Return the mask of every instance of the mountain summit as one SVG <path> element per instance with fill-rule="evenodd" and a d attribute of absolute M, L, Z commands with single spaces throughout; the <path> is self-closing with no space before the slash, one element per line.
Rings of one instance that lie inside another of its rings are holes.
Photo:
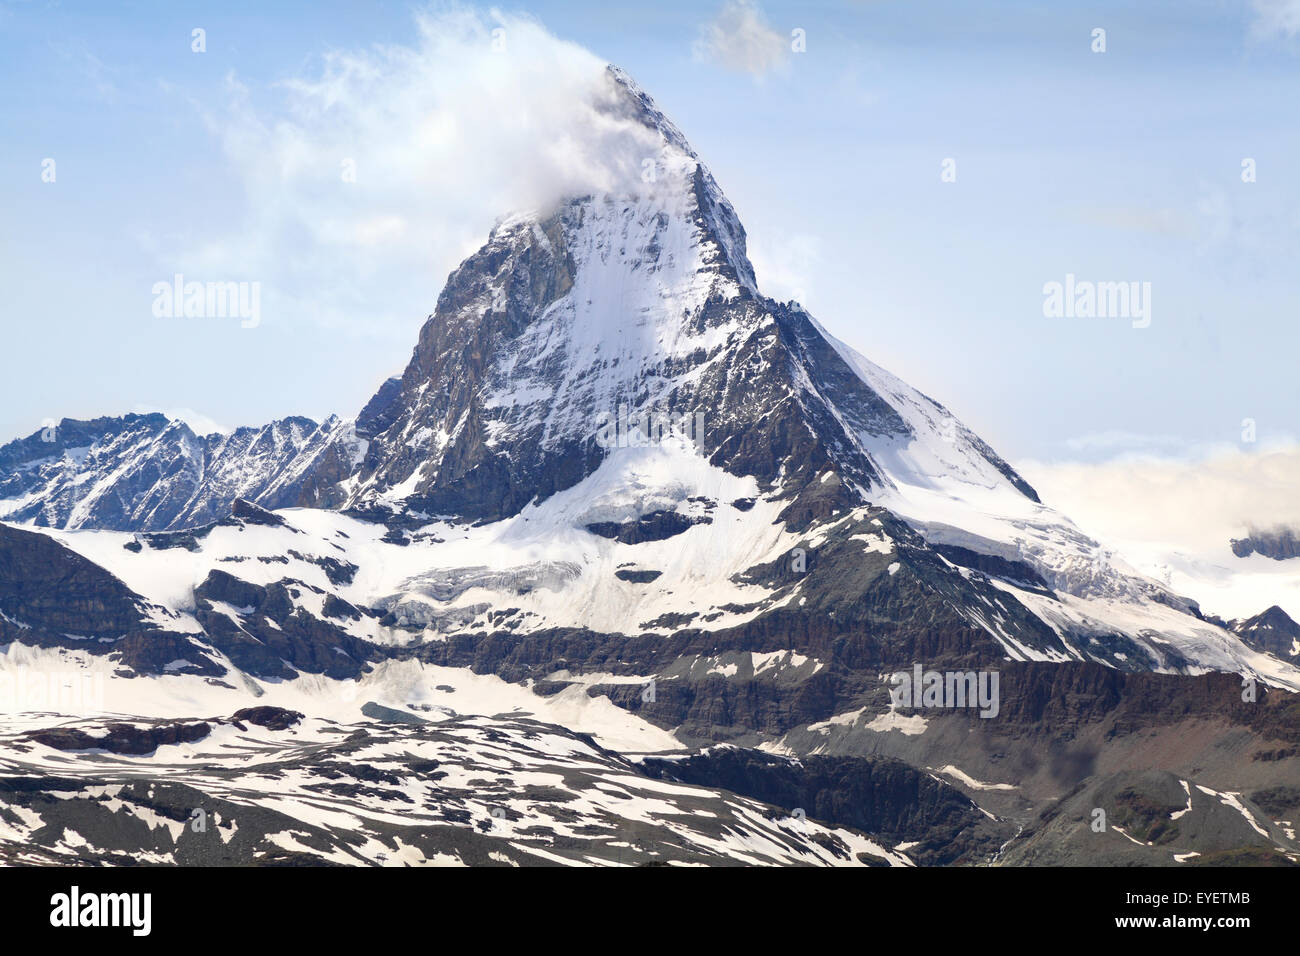
<path fill-rule="evenodd" d="M 833 340 L 800 307 L 763 298 L 746 254 L 746 235 L 732 206 L 682 135 L 623 72 L 610 67 L 608 113 L 638 122 L 653 138 L 643 181 L 629 194 L 576 197 L 547 212 L 512 216 L 499 223 L 485 246 L 452 274 L 397 389 L 370 403 L 388 426 L 373 438 L 347 502 L 352 506 L 399 502 L 426 512 L 482 520 L 506 518 L 593 473 L 607 457 L 598 440 L 600 423 L 633 421 L 646 433 L 651 423 L 702 422 L 703 434 L 688 436 L 715 466 L 791 496 L 831 468 L 841 473 L 844 504 L 864 502 L 870 490 L 896 489 L 889 467 L 914 477 L 918 465 L 1013 489 L 1035 503 L 1038 496 L 995 453 L 940 407 Z M 928 447 L 926 462 L 909 460 L 906 448 L 918 442 Z"/>

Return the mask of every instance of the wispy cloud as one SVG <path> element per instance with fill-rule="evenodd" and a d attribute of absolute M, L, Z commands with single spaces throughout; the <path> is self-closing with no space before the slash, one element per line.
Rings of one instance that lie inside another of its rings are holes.
<path fill-rule="evenodd" d="M 85 80 L 86 86 L 99 100 L 110 105 L 115 104 L 119 98 L 119 91 L 115 81 L 115 71 L 94 54 L 85 40 L 77 39 L 57 42 L 53 46 L 56 54 Z"/>
<path fill-rule="evenodd" d="M 1197 238 L 1199 224 L 1195 216 L 1176 209 L 1139 206 L 1105 205 L 1090 203 L 1073 211 L 1074 218 L 1083 223 L 1107 228 L 1185 238 Z"/>
<path fill-rule="evenodd" d="M 772 237 L 766 242 L 757 237 L 751 237 L 748 250 L 760 286 L 765 294 L 781 300 L 793 299 L 806 306 L 810 304 L 809 286 L 810 276 L 816 263 L 823 256 L 820 238 L 814 235 L 803 233 L 786 233 Z"/>
<path fill-rule="evenodd" d="M 140 414 L 161 413 L 169 418 L 186 423 L 196 435 L 204 436 L 216 433 L 221 434 L 230 434 L 234 429 L 221 423 L 202 413 L 193 409 L 185 407 L 178 407 L 166 408 L 154 405 L 138 404 L 132 408 L 133 413 Z"/>
<path fill-rule="evenodd" d="M 1075 453 L 1102 453 L 1109 456 L 1137 453 L 1177 453 L 1187 450 L 1189 444 L 1183 439 L 1169 435 L 1152 435 L 1119 430 L 1090 433 L 1065 439 L 1063 443 L 1068 450 Z"/>
<path fill-rule="evenodd" d="M 203 107 L 206 121 L 245 199 L 228 224 L 199 223 L 177 254 L 171 241 L 157 243 L 165 268 L 204 278 L 261 280 L 268 322 L 289 317 L 364 334 L 399 323 L 406 335 L 412 320 L 429 311 L 447 273 L 482 242 L 495 219 L 512 212 L 545 207 L 565 196 L 615 191 L 640 180 L 641 162 L 658 144 L 647 128 L 602 109 L 612 94 L 603 60 L 578 45 L 557 39 L 529 17 L 455 9 L 418 13 L 415 42 L 325 53 L 317 65 L 270 88 L 251 88 L 236 74 L 227 79 L 225 105 Z"/>
<path fill-rule="evenodd" d="M 728 0 L 714 20 L 704 26 L 694 48 L 696 59 L 716 62 L 727 69 L 751 74 L 757 79 L 786 64 L 790 53 L 789 38 L 772 28 L 760 8 L 751 0 Z"/>
<path fill-rule="evenodd" d="M 1250 4 L 1253 15 L 1251 33 L 1259 39 L 1267 39 L 1284 36 L 1288 38 L 1294 38 L 1300 34 L 1300 0 L 1251 0 Z"/>

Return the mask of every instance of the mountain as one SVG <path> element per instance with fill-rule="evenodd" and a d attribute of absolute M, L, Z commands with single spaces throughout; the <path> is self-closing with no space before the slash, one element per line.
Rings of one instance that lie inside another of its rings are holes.
<path fill-rule="evenodd" d="M 398 502 L 435 514 L 483 521 L 510 517 L 595 473 L 609 456 L 600 444 L 602 424 L 629 420 L 646 434 L 656 423 L 692 441 L 709 464 L 792 500 L 831 469 L 838 475 L 833 501 L 855 506 L 936 464 L 943 474 L 1014 492 L 1036 504 L 1038 496 L 993 451 L 939 406 L 834 341 L 798 305 L 778 303 L 759 295 L 742 227 L 732 207 L 682 135 L 623 73 L 612 70 L 613 98 L 605 110 L 621 119 L 633 118 L 659 138 L 655 182 L 634 196 L 584 196 L 547 212 L 511 216 L 497 225 L 485 246 L 453 272 L 397 386 L 387 383 L 366 410 L 389 424 L 373 436 L 349 503 L 355 507 Z"/>
<path fill-rule="evenodd" d="M 1240 829 L 1215 822 L 1212 843 L 1179 842 L 1177 855 L 1241 850 L 1300 860 L 1290 826 L 1300 802 L 1287 788 L 1300 752 L 1300 670 L 1110 554 L 1040 497 L 994 450 L 943 407 L 831 337 L 804 308 L 761 295 L 738 216 L 685 138 L 624 73 L 612 68 L 593 108 L 608 122 L 635 125 L 655 175 L 499 220 L 484 245 L 451 274 L 402 374 L 386 381 L 353 421 L 293 419 L 205 438 L 159 415 L 69 423 L 0 449 L 0 537 L 0 680 L 71 672 L 91 697 L 71 714 L 217 726 L 200 714 L 235 714 L 255 701 L 352 734 L 359 724 L 391 739 L 430 714 L 466 747 L 467 718 L 529 715 L 554 735 L 577 732 L 635 761 L 644 777 L 759 801 L 872 839 L 901 862 L 944 863 L 1087 858 L 1048 824 L 1060 799 L 1089 788 L 1119 800 L 1118 773 L 1155 771 L 1223 795 L 1248 791 L 1273 813 L 1263 842 L 1232 843 Z M 992 692 L 978 712 L 962 698 L 900 697 L 898 680 L 916 670 Z M 0 741 L 30 765 L 64 743 L 138 734 L 96 725 L 60 736 Z M 922 833 L 902 810 L 908 788 L 939 820 Z M 338 835 L 311 831 L 316 854 L 349 856 Z M 180 760 L 191 742 L 163 735 L 158 760 Z M 1116 852 L 1150 864 L 1153 854 L 1120 840 Z M 1048 844 L 1018 858 L 1011 852 L 1030 837 Z M 969 801 L 994 827 L 968 827 Z M 376 810 L 361 788 L 351 813 Z M 1164 794 L 1167 776 L 1140 783 Z M 109 768 L 86 764 L 101 786 Z M 737 845 L 716 852 L 743 861 Z"/>
<path fill-rule="evenodd" d="M 1231 622 L 1229 626 L 1248 646 L 1283 660 L 1293 660 L 1300 656 L 1300 626 L 1280 606 L 1274 605 L 1263 612 L 1247 619 Z"/>
<path fill-rule="evenodd" d="M 388 540 L 402 545 L 423 524 L 426 541 L 449 537 L 433 522 L 474 527 L 454 534 L 471 545 L 433 548 L 417 578 L 394 580 L 362 601 L 401 607 L 409 621 L 473 620 L 464 597 L 485 568 L 506 584 L 487 603 L 519 612 L 513 628 L 580 627 L 627 633 L 693 624 L 712 632 L 799 606 L 840 614 L 841 625 L 875 617 L 885 594 L 922 589 L 899 603 L 916 619 L 966 632 L 981 654 L 1045 660 L 1097 660 L 1125 669 L 1251 671 L 1294 688 L 1298 672 L 1256 655 L 1167 588 L 1132 571 L 1049 506 L 993 450 L 941 406 L 830 337 L 804 309 L 760 295 L 737 214 L 683 136 L 624 73 L 612 68 L 599 109 L 612 121 L 633 122 L 654 142 L 655 178 L 623 195 L 587 195 L 500 221 L 484 246 L 452 273 L 401 377 L 387 381 L 354 422 L 295 420 L 197 440 L 184 424 L 149 416 L 76 426 L 48 449 L 34 437 L 4 448 L 6 517 L 50 527 L 151 531 L 191 527 L 221 518 L 238 497 L 266 507 L 323 506 L 391 526 Z M 515 579 L 542 581 L 558 601 L 515 601 Z M 617 602 L 595 597 L 594 586 L 621 580 Z M 590 532 L 639 547 L 593 546 Z M 547 541 L 577 532 L 562 556 Z M 480 567 L 482 546 L 497 553 Z"/>
<path fill-rule="evenodd" d="M 196 435 L 186 423 L 156 413 L 81 421 L 68 419 L 0 448 L 0 519 L 44 527 L 157 531 L 193 527 L 225 517 L 239 497 L 273 507 L 328 504 L 317 482 L 344 478 L 356 464 L 349 457 L 358 446 L 353 426 L 333 418 L 321 424 L 299 417 L 282 419 L 260 428 L 245 427 L 228 434 Z"/>

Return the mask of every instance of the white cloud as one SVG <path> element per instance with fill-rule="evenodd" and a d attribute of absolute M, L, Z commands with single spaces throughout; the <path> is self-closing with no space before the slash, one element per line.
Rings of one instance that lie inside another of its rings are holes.
<path fill-rule="evenodd" d="M 1198 223 L 1193 216 L 1176 209 L 1134 206 L 1100 205 L 1093 202 L 1072 210 L 1074 218 L 1087 224 L 1116 229 L 1137 231 L 1157 235 L 1197 238 L 1198 234 Z"/>
<path fill-rule="evenodd" d="M 315 67 L 270 88 L 249 88 L 236 75 L 228 78 L 225 105 L 203 111 L 238 187 L 230 222 L 200 224 L 175 255 L 172 242 L 155 243 L 163 274 L 261 281 L 264 324 L 321 324 L 345 332 L 409 339 L 411 324 L 430 311 L 448 273 L 482 243 L 496 218 L 512 212 L 545 207 L 567 196 L 619 190 L 639 180 L 642 160 L 659 144 L 646 128 L 603 109 L 612 94 L 603 59 L 576 45 L 557 39 L 529 17 L 457 9 L 416 14 L 414 42 L 327 53 Z"/>
<path fill-rule="evenodd" d="M 1275 561 L 1257 554 L 1243 559 L 1231 552 L 1230 541 L 1251 531 L 1300 526 L 1300 445 L 1292 442 L 1253 452 L 1227 447 L 1186 457 L 1131 456 L 1098 464 L 1021 462 L 1015 466 L 1039 492 L 1045 502 L 1069 515 L 1082 529 L 1124 557 L 1133 566 L 1200 604 L 1202 610 L 1228 618 L 1245 618 L 1276 604 L 1300 621 L 1300 561 Z"/>
<path fill-rule="evenodd" d="M 1187 442 L 1181 438 L 1169 435 L 1154 435 L 1118 430 L 1090 433 L 1065 439 L 1062 444 L 1072 452 L 1082 454 L 1102 453 L 1108 455 L 1149 452 L 1160 449 L 1170 453 L 1187 449 Z"/>
<path fill-rule="evenodd" d="M 811 309 L 810 277 L 816 263 L 822 257 L 821 240 L 817 236 L 800 233 L 788 233 L 773 237 L 766 242 L 751 235 L 748 245 L 748 253 L 760 287 L 765 295 L 780 300 L 794 300 Z"/>
<path fill-rule="evenodd" d="M 205 414 L 186 407 L 176 408 L 165 408 L 153 405 L 137 404 L 131 410 L 137 414 L 145 414 L 160 413 L 171 419 L 181 421 L 190 426 L 191 430 L 197 435 L 204 436 L 216 433 L 226 435 L 232 433 L 234 429 L 218 422 Z"/>
<path fill-rule="evenodd" d="M 1300 34 L 1300 0 L 1250 0 L 1254 16 L 1251 28 L 1255 37 L 1267 39 L 1283 35 L 1291 39 Z"/>
<path fill-rule="evenodd" d="M 1280 525 L 1300 526 L 1300 445 L 1288 444 L 1252 452 L 1226 447 L 1190 459 L 1148 455 L 1123 457 L 1098 464 L 1023 462 L 1016 466 L 1047 503 L 1062 510 L 1087 531 L 1109 541 L 1145 542 L 1191 553 L 1225 554 L 1231 537 L 1240 537 L 1251 527 L 1267 529 Z"/>
<path fill-rule="evenodd" d="M 704 26 L 694 48 L 695 57 L 704 60 L 715 60 L 727 69 L 749 73 L 757 78 L 785 64 L 790 53 L 789 38 L 772 28 L 759 7 L 751 0 L 728 0 L 714 20 Z"/>

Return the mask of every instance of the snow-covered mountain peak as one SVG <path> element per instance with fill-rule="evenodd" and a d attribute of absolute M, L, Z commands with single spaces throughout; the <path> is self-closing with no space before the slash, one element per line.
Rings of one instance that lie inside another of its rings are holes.
<path fill-rule="evenodd" d="M 583 195 L 567 197 L 570 204 L 594 201 L 616 205 L 635 204 L 648 209 L 694 220 L 701 230 L 700 242 L 716 244 L 716 254 L 735 274 L 737 281 L 752 293 L 757 294 L 752 267 L 747 257 L 745 232 L 737 214 L 708 169 L 680 129 L 659 109 L 652 98 L 623 69 L 609 64 L 592 107 L 596 139 L 608 146 L 602 158 L 608 174 L 595 177 L 591 190 Z M 498 226 L 508 228 L 552 214 L 556 210 L 532 211 L 505 217 Z M 620 135 L 606 135 L 606 130 L 618 130 Z"/>
<path fill-rule="evenodd" d="M 707 167 L 701 160 L 678 127 L 659 110 L 652 98 L 621 69 L 612 65 L 606 71 L 615 93 L 611 110 L 624 117 L 631 116 L 661 137 L 662 145 L 657 157 L 642 157 L 642 184 L 650 187 L 664 179 L 676 193 L 679 200 L 688 197 L 684 205 L 698 216 L 710 239 L 717 244 L 720 254 L 736 275 L 738 281 L 750 292 L 757 294 L 757 287 L 752 266 L 747 255 L 745 231 L 736 212 Z M 667 191 L 650 188 L 643 193 L 647 198 L 665 200 Z M 646 161 L 653 158 L 656 162 L 650 167 Z"/>
<path fill-rule="evenodd" d="M 356 556 L 357 575 L 346 601 L 455 632 L 488 626 L 483 605 L 520 611 L 519 632 L 559 627 L 669 631 L 686 623 L 712 632 L 803 607 L 799 621 L 850 620 L 893 588 L 906 606 L 959 628 L 974 627 L 1014 659 L 1097 660 L 1124 668 L 1236 667 L 1241 643 L 1157 583 L 1142 578 L 1040 499 L 1011 467 L 948 410 L 837 340 L 802 307 L 759 294 L 736 213 L 681 133 L 625 74 L 612 67 L 592 108 L 610 131 L 603 141 L 630 176 L 603 181 L 549 209 L 512 214 L 450 276 L 401 376 L 386 380 L 353 421 L 293 419 L 202 437 L 161 415 L 63 425 L 63 445 L 46 449 L 39 436 L 0 449 L 0 518 L 68 529 L 174 530 L 222 521 L 239 498 L 266 507 L 342 510 L 353 523 L 341 540 L 373 539 L 384 547 Z M 784 559 L 793 549 L 818 551 L 821 570 L 804 579 Z M 258 554 L 276 576 L 284 572 L 276 555 Z"/>
<path fill-rule="evenodd" d="M 609 99 L 598 107 L 611 115 L 626 119 L 631 119 L 660 134 L 667 144 L 693 158 L 698 158 L 682 132 L 655 104 L 653 100 L 626 71 L 614 64 L 606 66 L 606 89 L 609 93 Z"/>

